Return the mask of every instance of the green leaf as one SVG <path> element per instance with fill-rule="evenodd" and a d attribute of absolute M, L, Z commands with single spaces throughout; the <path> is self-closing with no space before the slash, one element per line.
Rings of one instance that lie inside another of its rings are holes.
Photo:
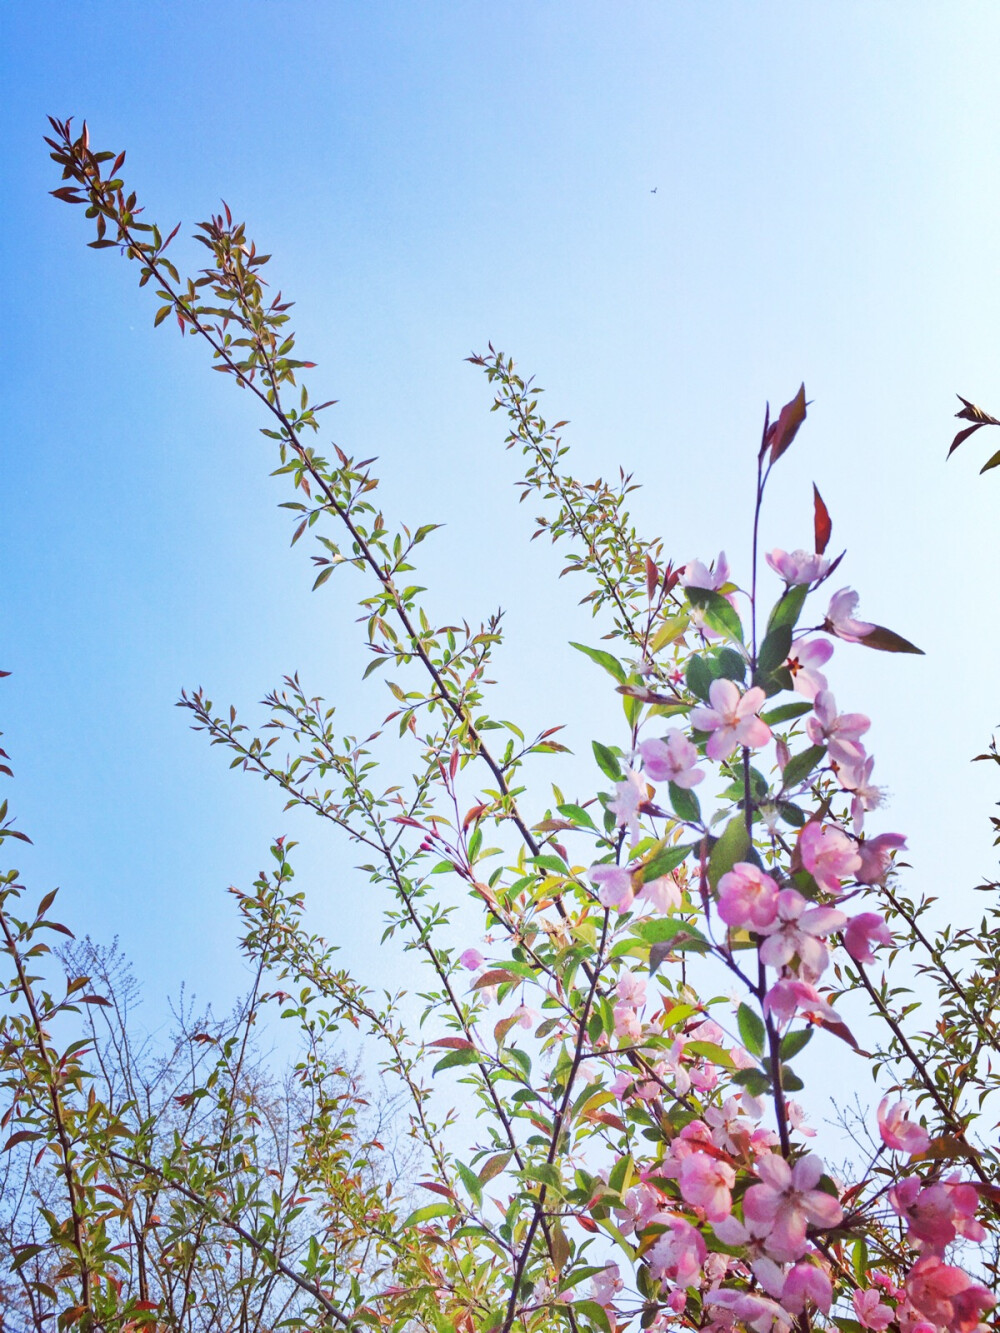
<path fill-rule="evenodd" d="M 626 684 L 627 672 L 618 660 L 609 653 L 605 651 L 588 647 L 571 641 L 570 645 L 587 656 L 614 677 L 619 684 Z"/>
<path fill-rule="evenodd" d="M 674 918 L 670 918 L 647 924 L 641 932 L 648 939 L 647 929 L 655 925 L 658 938 L 651 945 L 649 959 L 650 976 L 654 975 L 666 958 L 673 953 L 688 951 L 702 953 L 709 951 L 710 944 L 697 928 L 685 921 Z"/>
<path fill-rule="evenodd" d="M 435 1074 L 448 1068 L 473 1064 L 477 1063 L 479 1059 L 478 1051 L 465 1049 L 450 1051 L 435 1064 L 432 1072 Z"/>
<path fill-rule="evenodd" d="M 694 655 L 689 660 L 685 676 L 688 689 L 695 695 L 703 700 L 708 700 L 710 687 L 714 676 L 705 657 Z"/>
<path fill-rule="evenodd" d="M 814 1028 L 808 1027 L 787 1033 L 781 1040 L 780 1049 L 780 1057 L 782 1061 L 789 1061 L 802 1050 L 812 1038 Z"/>
<path fill-rule="evenodd" d="M 710 853 L 708 868 L 708 876 L 712 889 L 716 888 L 721 877 L 737 863 L 744 860 L 750 850 L 750 841 L 743 816 L 739 814 L 729 822 Z"/>
<path fill-rule="evenodd" d="M 741 653 L 730 647 L 722 647 L 715 656 L 715 667 L 713 675 L 742 683 L 745 679 L 747 668 L 747 662 Z"/>
<path fill-rule="evenodd" d="M 738 614 L 724 596 L 712 590 L 702 588 L 688 587 L 685 592 L 690 604 L 702 610 L 705 621 L 711 629 L 742 643 L 743 639 L 743 628 Z"/>
<path fill-rule="evenodd" d="M 562 804 L 557 806 L 558 813 L 575 824 L 597 831 L 593 820 L 588 812 L 583 808 L 574 804 Z"/>
<path fill-rule="evenodd" d="M 864 1238 L 859 1236 L 852 1247 L 852 1265 L 856 1279 L 860 1285 L 866 1281 L 869 1265 L 868 1247 Z"/>
<path fill-rule="evenodd" d="M 574 1313 L 589 1321 L 591 1325 L 601 1330 L 601 1333 L 614 1333 L 606 1309 L 597 1302 L 587 1299 L 573 1302 L 572 1308 Z"/>
<path fill-rule="evenodd" d="M 689 789 L 680 787 L 673 782 L 669 782 L 669 792 L 672 809 L 678 818 L 687 822 L 697 824 L 701 824 L 701 815 L 700 804 L 696 795 Z"/>
<path fill-rule="evenodd" d="M 407 1229 L 438 1217 L 454 1215 L 455 1207 L 450 1203 L 442 1202 L 425 1205 L 412 1212 L 402 1225 L 403 1230 Z"/>
<path fill-rule="evenodd" d="M 767 627 L 768 636 L 776 629 L 783 626 L 794 629 L 800 616 L 807 596 L 808 586 L 804 584 L 798 584 L 788 589 L 772 610 Z"/>
<path fill-rule="evenodd" d="M 769 675 L 780 666 L 788 657 L 792 641 L 792 628 L 785 623 L 777 626 L 766 635 L 760 647 L 757 663 L 759 673 L 763 676 Z"/>
<path fill-rule="evenodd" d="M 482 1207 L 482 1185 L 478 1176 L 468 1167 L 460 1162 L 456 1161 L 455 1166 L 458 1174 L 465 1188 L 477 1206 Z"/>
<path fill-rule="evenodd" d="M 821 763 L 826 754 L 826 746 L 811 746 L 804 751 L 792 756 L 782 772 L 782 784 L 784 790 L 797 786 Z"/>
<path fill-rule="evenodd" d="M 675 846 L 663 847 L 648 861 L 641 867 L 640 882 L 645 884 L 670 873 L 685 860 L 692 850 L 691 846 Z"/>
<path fill-rule="evenodd" d="M 805 1086 L 802 1080 L 786 1065 L 781 1065 L 781 1086 L 783 1090 L 792 1092 L 801 1091 Z"/>
<path fill-rule="evenodd" d="M 760 1097 L 769 1092 L 771 1086 L 770 1079 L 759 1069 L 736 1070 L 731 1076 L 731 1081 L 747 1089 L 751 1096 Z"/>
<path fill-rule="evenodd" d="M 980 470 L 980 474 L 993 469 L 1000 465 L 1000 450 L 992 455 Z"/>
<path fill-rule="evenodd" d="M 813 706 L 811 702 L 806 700 L 801 700 L 784 704 L 760 714 L 761 719 L 772 727 L 786 721 L 794 720 L 812 711 Z"/>
<path fill-rule="evenodd" d="M 759 1057 L 763 1055 L 765 1048 L 766 1029 L 763 1021 L 758 1014 L 745 1003 L 741 1003 L 737 1013 L 737 1020 L 739 1032 L 745 1048 L 753 1055 Z"/>
<path fill-rule="evenodd" d="M 612 781 L 616 783 L 622 781 L 622 773 L 618 759 L 610 749 L 597 741 L 593 741 L 592 745 L 596 761 L 604 774 Z"/>

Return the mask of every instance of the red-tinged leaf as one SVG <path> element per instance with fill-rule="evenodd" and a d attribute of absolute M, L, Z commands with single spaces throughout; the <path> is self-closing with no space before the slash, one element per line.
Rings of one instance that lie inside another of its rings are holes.
<path fill-rule="evenodd" d="M 927 1147 L 922 1153 L 914 1155 L 911 1160 L 915 1161 L 924 1160 L 950 1160 L 976 1158 L 976 1153 L 969 1145 L 955 1135 L 951 1134 L 944 1134 L 931 1140 Z"/>
<path fill-rule="evenodd" d="M 0 764 L 0 772 L 8 776 L 13 777 L 13 773 L 11 769 L 6 765 Z"/>
<path fill-rule="evenodd" d="M 22 1130 L 17 1132 L 9 1138 L 0 1151 L 5 1152 L 9 1151 L 19 1144 L 24 1142 L 35 1141 L 44 1136 L 38 1131 Z"/>
<path fill-rule="evenodd" d="M 651 601 L 659 581 L 659 572 L 654 561 L 647 555 L 645 560 L 647 596 Z"/>
<path fill-rule="evenodd" d="M 481 803 L 471 808 L 466 814 L 463 821 L 463 832 L 466 832 L 472 823 L 479 818 L 488 807 L 488 803 Z"/>
<path fill-rule="evenodd" d="M 0 678 L 11 676 L 11 672 L 7 671 L 0 671 Z"/>
<path fill-rule="evenodd" d="M 954 415 L 958 418 L 990 425 L 1000 425 L 1000 421 L 960 395 L 957 395 L 964 407 Z"/>
<path fill-rule="evenodd" d="M 610 1113 L 602 1111 L 594 1111 L 590 1112 L 584 1112 L 582 1118 L 588 1121 L 597 1122 L 601 1123 L 614 1129 L 619 1132 L 624 1133 L 626 1127 L 624 1121 L 619 1117 Z"/>
<path fill-rule="evenodd" d="M 55 900 L 58 890 L 54 889 L 45 895 L 39 904 L 36 914 L 36 919 L 42 917 Z"/>
<path fill-rule="evenodd" d="M 391 821 L 402 825 L 423 830 L 424 826 L 420 822 L 413 818 L 408 816 L 394 816 Z M 395 716 L 399 714 L 391 714 L 390 717 Z"/>
<path fill-rule="evenodd" d="M 988 1198 L 993 1203 L 1000 1205 L 1000 1186 L 993 1185 L 981 1182 L 974 1182 L 974 1186 L 982 1197 Z"/>
<path fill-rule="evenodd" d="M 112 1002 L 104 997 L 93 994 L 77 998 L 73 1002 L 105 1007 L 112 1007 Z"/>
<path fill-rule="evenodd" d="M 159 1302 L 144 1300 L 138 1300 L 133 1303 L 133 1309 L 140 1311 L 157 1311 L 160 1307 Z"/>
<path fill-rule="evenodd" d="M 946 457 L 950 457 L 959 446 L 965 440 L 981 428 L 984 422 L 977 422 L 977 423 L 958 432 L 951 444 Z"/>
<path fill-rule="evenodd" d="M 766 442 L 770 449 L 770 460 L 771 464 L 777 461 L 790 446 L 806 416 L 807 406 L 803 382 L 797 395 L 783 407 L 777 421 L 772 424 L 767 431 Z"/>
<path fill-rule="evenodd" d="M 857 640 L 861 645 L 882 651 L 897 653 L 907 653 L 923 655 L 923 651 L 898 634 L 877 624 L 870 633 Z"/>
<path fill-rule="evenodd" d="M 493 1155 L 486 1161 L 480 1170 L 478 1178 L 481 1184 L 487 1183 L 501 1173 L 507 1166 L 513 1155 L 510 1151 Z"/>
<path fill-rule="evenodd" d="M 473 989 L 479 989 L 485 987 L 498 985 L 507 982 L 514 982 L 520 979 L 518 975 L 505 969 L 491 969 L 480 975 L 473 984 Z"/>
<path fill-rule="evenodd" d="M 597 1233 L 600 1229 L 597 1225 L 591 1218 L 583 1216 L 577 1216 L 575 1220 L 578 1225 L 591 1234 Z"/>
<path fill-rule="evenodd" d="M 511 1016 L 500 1020 L 495 1026 L 494 1031 L 494 1038 L 498 1045 L 502 1043 L 507 1034 L 510 1030 L 518 1021 L 517 1016 Z"/>
<path fill-rule="evenodd" d="M 428 1043 L 430 1048 L 442 1048 L 458 1050 L 472 1050 L 476 1049 L 474 1043 L 466 1039 L 457 1037 L 445 1037 Z"/>
<path fill-rule="evenodd" d="M 869 1054 L 861 1049 L 847 1025 L 839 1020 L 829 1020 L 820 1015 L 809 1015 L 813 1022 L 824 1029 L 845 1042 L 861 1055 Z"/>
<path fill-rule="evenodd" d="M 821 555 L 825 552 L 832 533 L 832 522 L 827 508 L 814 482 L 814 520 L 815 550 L 816 554 Z"/>
<path fill-rule="evenodd" d="M 429 1181 L 418 1181 L 417 1186 L 438 1194 L 446 1198 L 453 1200 L 455 1196 L 449 1188 L 437 1182 Z"/>
<path fill-rule="evenodd" d="M 75 935 L 68 927 L 63 924 L 49 921 L 44 923 L 45 927 L 75 939 Z"/>

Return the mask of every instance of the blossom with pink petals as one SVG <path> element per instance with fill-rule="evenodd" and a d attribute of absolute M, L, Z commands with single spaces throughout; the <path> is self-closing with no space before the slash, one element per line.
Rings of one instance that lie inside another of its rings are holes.
<path fill-rule="evenodd" d="M 800 831 L 798 843 L 799 852 L 803 866 L 814 878 L 819 886 L 831 893 L 838 894 L 841 890 L 841 879 L 853 874 L 860 866 L 861 860 L 855 843 L 845 834 L 835 827 L 821 824 L 811 820 Z"/>
<path fill-rule="evenodd" d="M 637 772 L 626 766 L 626 779 L 616 784 L 616 794 L 614 799 L 608 803 L 608 808 L 615 817 L 617 826 L 629 828 L 632 847 L 639 841 L 638 811 L 640 806 L 647 798 L 646 780 Z"/>
<path fill-rule="evenodd" d="M 773 1014 L 780 1023 L 788 1022 L 799 1012 L 811 1022 L 822 1024 L 841 1025 L 840 1016 L 831 1004 L 825 1002 L 814 986 L 807 982 L 791 978 L 782 978 L 775 983 L 765 995 L 763 1004 L 764 1012 Z"/>
<path fill-rule="evenodd" d="M 890 946 L 895 941 L 892 933 L 881 914 L 871 912 L 860 914 L 849 921 L 843 935 L 844 945 L 847 951 L 857 963 L 870 963 L 875 961 L 873 946 L 879 945 Z"/>
<path fill-rule="evenodd" d="M 834 594 L 829 605 L 824 625 L 826 630 L 847 642 L 860 642 L 876 628 L 873 624 L 854 619 L 854 615 L 859 599 L 858 594 L 849 588 L 844 588 Z"/>
<path fill-rule="evenodd" d="M 654 910 L 664 914 L 681 906 L 682 894 L 680 885 L 671 873 L 646 882 L 640 885 L 635 892 L 636 899 L 642 899 Z"/>
<path fill-rule="evenodd" d="M 864 1290 L 856 1289 L 852 1295 L 852 1301 L 858 1322 L 865 1328 L 872 1330 L 876 1333 L 882 1333 L 894 1319 L 895 1313 L 891 1307 L 881 1303 L 879 1290 L 874 1286 Z"/>
<path fill-rule="evenodd" d="M 653 781 L 670 781 L 680 788 L 689 789 L 701 782 L 705 776 L 704 771 L 696 767 L 699 758 L 697 749 L 681 730 L 674 728 L 667 731 L 662 739 L 654 738 L 642 742 L 639 747 L 645 774 Z"/>
<path fill-rule="evenodd" d="M 667 1229 L 649 1249 L 646 1256 L 651 1275 L 658 1281 L 670 1280 L 680 1287 L 688 1287 L 697 1279 L 707 1254 L 707 1247 L 699 1231 L 683 1218 L 665 1213 L 655 1215 L 653 1221 L 666 1225 Z"/>
<path fill-rule="evenodd" d="M 686 1203 L 703 1209 L 708 1222 L 720 1222 L 732 1211 L 731 1191 L 735 1183 L 735 1172 L 732 1166 L 703 1151 L 697 1151 L 685 1157 L 681 1165 L 679 1180 L 681 1194 Z"/>
<path fill-rule="evenodd" d="M 823 938 L 847 923 L 847 916 L 835 908 L 819 906 L 809 907 L 806 899 L 796 890 L 789 888 L 781 891 L 777 897 L 777 918 L 769 925 L 762 928 L 760 933 L 767 936 L 760 947 L 760 958 L 768 966 L 782 968 L 788 965 L 796 955 L 799 959 L 798 973 L 803 981 L 816 981 L 828 965 L 829 957 Z"/>
<path fill-rule="evenodd" d="M 470 971 L 476 971 L 483 965 L 484 958 L 480 951 L 474 948 L 468 948 L 459 956 L 459 961 L 463 967 Z"/>
<path fill-rule="evenodd" d="M 841 1207 L 834 1197 L 816 1187 L 823 1174 L 824 1164 L 817 1154 L 806 1154 L 791 1167 L 778 1153 L 759 1158 L 756 1164 L 756 1172 L 762 1183 L 751 1187 L 744 1196 L 744 1216 L 755 1222 L 771 1224 L 765 1243 L 767 1250 L 779 1261 L 795 1261 L 805 1252 L 807 1229 L 810 1223 L 823 1228 L 835 1227 L 843 1218 Z"/>
<path fill-rule="evenodd" d="M 938 1329 L 947 1328 L 953 1333 L 970 1333 L 979 1326 L 983 1314 L 995 1306 L 997 1298 L 962 1270 L 947 1264 L 937 1255 L 925 1255 L 915 1264 L 906 1281 L 906 1292 L 914 1307 Z"/>
<path fill-rule="evenodd" d="M 749 928 L 758 931 L 771 924 L 776 917 L 779 889 L 777 881 L 753 863 L 739 862 L 720 878 L 718 885 L 718 914 L 725 923 L 735 929 Z"/>
<path fill-rule="evenodd" d="M 614 1029 L 615 1033 L 621 1040 L 632 1043 L 640 1041 L 642 1037 L 642 1022 L 635 1008 L 628 1004 L 623 1003 L 614 1006 L 613 1011 Z"/>
<path fill-rule="evenodd" d="M 606 1308 L 612 1305 L 615 1297 L 623 1288 L 619 1264 L 611 1262 L 591 1278 L 591 1285 L 592 1299 L 598 1304 Z"/>
<path fill-rule="evenodd" d="M 824 688 L 815 695 L 813 704 L 815 716 L 808 718 L 806 725 L 807 734 L 814 745 L 827 745 L 830 759 L 840 765 L 855 765 L 863 761 L 865 754 L 864 746 L 859 743 L 860 737 L 869 730 L 871 723 L 866 715 L 858 713 L 838 714 L 833 693 Z"/>
<path fill-rule="evenodd" d="M 761 687 L 753 687 L 741 695 L 735 682 L 723 678 L 712 681 L 709 691 L 710 706 L 695 706 L 690 715 L 691 724 L 699 730 L 711 733 L 706 744 L 706 757 L 718 761 L 727 760 L 740 745 L 758 749 L 767 744 L 771 736 L 770 729 L 756 714 L 767 698 Z"/>
<path fill-rule="evenodd" d="M 609 863 L 601 863 L 590 867 L 587 874 L 591 882 L 599 886 L 598 898 L 602 906 L 609 909 L 614 908 L 620 912 L 627 911 L 631 904 L 635 895 L 632 876 L 628 869 Z"/>
<path fill-rule="evenodd" d="M 857 879 L 862 884 L 871 885 L 883 883 L 891 865 L 893 852 L 906 848 L 905 837 L 895 833 L 885 833 L 871 839 L 863 838 L 856 844 L 861 863 L 860 867 L 854 872 Z"/>
<path fill-rule="evenodd" d="M 832 1302 L 833 1290 L 829 1275 L 815 1263 L 804 1261 L 795 1264 L 785 1279 L 781 1295 L 782 1304 L 790 1313 L 801 1314 L 805 1309 L 808 1301 L 824 1313 L 828 1313 Z"/>
<path fill-rule="evenodd" d="M 874 763 L 874 756 L 870 756 L 856 764 L 841 766 L 840 777 L 842 786 L 853 793 L 851 810 L 855 835 L 862 831 L 865 812 L 879 807 L 884 799 L 883 789 L 871 783 L 870 779 Z"/>
<path fill-rule="evenodd" d="M 877 1113 L 877 1118 L 880 1135 L 884 1144 L 889 1148 L 913 1154 L 922 1152 L 928 1147 L 929 1137 L 926 1130 L 918 1124 L 908 1119 L 909 1107 L 907 1102 L 900 1100 L 891 1104 L 888 1095 L 880 1102 Z"/>
<path fill-rule="evenodd" d="M 694 587 L 717 591 L 729 581 L 730 571 L 726 553 L 722 550 L 710 571 L 700 560 L 693 560 L 686 565 L 680 575 L 680 581 L 683 587 Z"/>
<path fill-rule="evenodd" d="M 811 583 L 821 578 L 828 570 L 831 561 L 821 555 L 799 549 L 789 553 L 777 548 L 766 554 L 767 564 L 789 585 Z"/>
<path fill-rule="evenodd" d="M 828 662 L 833 652 L 833 645 L 826 639 L 801 640 L 793 646 L 784 664 L 792 676 L 793 689 L 808 699 L 813 700 L 818 693 L 827 689 L 827 681 L 820 668 Z"/>

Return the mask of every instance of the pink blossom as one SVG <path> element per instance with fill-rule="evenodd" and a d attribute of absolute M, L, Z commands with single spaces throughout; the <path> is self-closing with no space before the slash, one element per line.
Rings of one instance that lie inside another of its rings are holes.
<path fill-rule="evenodd" d="M 814 698 L 814 716 L 807 719 L 806 730 L 814 745 L 827 745 L 830 759 L 841 765 L 854 765 L 863 760 L 865 752 L 863 746 L 859 744 L 859 738 L 869 730 L 871 724 L 868 716 L 858 713 L 838 714 L 834 694 L 824 687 Z"/>
<path fill-rule="evenodd" d="M 982 1315 L 996 1305 L 996 1297 L 961 1270 L 947 1264 L 936 1255 L 927 1255 L 920 1258 L 911 1271 L 906 1281 L 907 1294 L 914 1307 L 938 1328 L 948 1328 L 953 1333 L 970 1333 L 979 1326 Z"/>
<path fill-rule="evenodd" d="M 639 840 L 638 814 L 640 805 L 647 799 L 646 783 L 642 776 L 631 768 L 626 766 L 626 779 L 616 784 L 616 797 L 608 804 L 608 808 L 615 816 L 618 827 L 628 826 L 630 833 L 631 843 L 633 847 Z"/>
<path fill-rule="evenodd" d="M 814 986 L 806 982 L 789 978 L 784 978 L 777 981 L 765 995 L 763 1007 L 766 1013 L 773 1013 L 780 1023 L 789 1022 L 798 1012 L 812 1022 L 840 1025 L 840 1018 L 836 1010 L 828 1003 L 824 1001 Z"/>
<path fill-rule="evenodd" d="M 824 625 L 826 630 L 847 642 L 859 642 L 874 631 L 876 627 L 871 623 L 859 621 L 853 618 L 859 600 L 858 594 L 847 587 L 835 593 L 831 600 Z"/>
<path fill-rule="evenodd" d="M 826 639 L 808 640 L 801 640 L 793 646 L 785 663 L 792 677 L 794 690 L 810 700 L 814 699 L 818 693 L 827 690 L 827 680 L 819 669 L 829 660 L 833 652 L 833 645 Z"/>
<path fill-rule="evenodd" d="M 889 1148 L 913 1154 L 922 1152 L 928 1147 L 929 1137 L 924 1127 L 908 1119 L 909 1109 L 908 1103 L 901 1100 L 891 1104 L 888 1095 L 880 1102 L 877 1113 L 878 1127 L 883 1143 Z"/>
<path fill-rule="evenodd" d="M 623 1288 L 619 1265 L 613 1262 L 606 1265 L 602 1271 L 591 1278 L 592 1299 L 598 1304 L 606 1308 L 612 1304 L 615 1297 Z"/>
<path fill-rule="evenodd" d="M 861 860 L 854 842 L 837 828 L 810 821 L 800 831 L 798 843 L 800 857 L 804 867 L 814 878 L 819 886 L 831 893 L 838 894 L 841 890 L 841 878 L 852 874 L 861 866 Z"/>
<path fill-rule="evenodd" d="M 618 998 L 625 1003 L 630 1004 L 638 1009 L 644 1006 L 646 999 L 646 979 L 630 971 L 623 971 L 620 975 L 616 987 Z"/>
<path fill-rule="evenodd" d="M 781 1295 L 782 1304 L 786 1310 L 797 1314 L 802 1313 L 808 1300 L 824 1313 L 829 1311 L 832 1301 L 832 1285 L 826 1272 L 816 1264 L 805 1261 L 795 1264 L 785 1279 Z"/>
<path fill-rule="evenodd" d="M 817 1131 L 807 1124 L 804 1110 L 800 1104 L 793 1100 L 786 1100 L 786 1114 L 788 1122 L 792 1129 L 806 1137 L 815 1137 Z"/>
<path fill-rule="evenodd" d="M 873 946 L 878 945 L 890 946 L 894 943 L 892 933 L 882 916 L 877 913 L 869 912 L 860 914 L 849 921 L 843 935 L 845 949 L 855 961 L 861 963 L 870 963 L 875 961 Z"/>
<path fill-rule="evenodd" d="M 717 591 L 729 581 L 730 570 L 725 552 L 721 551 L 711 571 L 700 560 L 693 560 L 684 567 L 680 579 L 682 586 L 702 588 Z"/>
<path fill-rule="evenodd" d="M 700 706 L 693 708 L 690 717 L 691 724 L 699 730 L 712 733 L 706 744 L 706 757 L 716 761 L 727 760 L 739 746 L 744 745 L 750 748 L 759 748 L 767 744 L 771 736 L 770 728 L 756 715 L 766 698 L 763 688 L 753 687 L 741 696 L 736 682 L 726 679 L 712 680 L 709 691 L 710 707 Z"/>
<path fill-rule="evenodd" d="M 895 833 L 885 833 L 871 839 L 862 839 L 856 844 L 861 863 L 860 868 L 855 871 L 855 875 L 859 882 L 868 885 L 883 884 L 891 864 L 892 853 L 906 848 L 905 837 Z"/>
<path fill-rule="evenodd" d="M 744 1216 L 755 1222 L 770 1224 L 770 1230 L 765 1242 L 766 1248 L 779 1261 L 797 1260 L 805 1251 L 808 1224 L 826 1228 L 835 1227 L 842 1219 L 842 1210 L 837 1200 L 824 1191 L 815 1188 L 823 1174 L 823 1163 L 817 1154 L 808 1154 L 797 1161 L 792 1168 L 778 1153 L 759 1158 L 756 1164 L 756 1173 L 763 1183 L 751 1187 L 744 1196 Z"/>
<path fill-rule="evenodd" d="M 785 889 L 778 894 L 776 920 L 759 932 L 767 937 L 760 946 L 760 958 L 766 965 L 778 968 L 786 967 L 796 955 L 799 959 L 799 975 L 803 981 L 816 981 L 828 965 L 829 957 L 823 937 L 842 927 L 848 921 L 845 914 L 831 907 L 809 907 L 805 898 L 796 889 Z"/>
<path fill-rule="evenodd" d="M 615 1209 L 621 1231 L 627 1234 L 634 1230 L 639 1231 L 645 1228 L 663 1204 L 662 1194 L 653 1187 L 643 1181 L 628 1190 L 623 1197 L 624 1209 Z"/>
<path fill-rule="evenodd" d="M 642 1037 L 642 1023 L 637 1012 L 630 1004 L 618 1004 L 613 1007 L 614 1030 L 619 1039 L 629 1042 L 639 1042 Z"/>
<path fill-rule="evenodd" d="M 858 1322 L 865 1328 L 882 1333 L 894 1319 L 895 1313 L 892 1308 L 880 1302 L 880 1294 L 877 1288 L 871 1287 L 864 1290 L 855 1290 L 851 1297 Z"/>
<path fill-rule="evenodd" d="M 707 1220 L 714 1223 L 728 1216 L 732 1209 L 731 1191 L 735 1183 L 735 1172 L 732 1166 L 701 1150 L 688 1155 L 681 1164 L 679 1183 L 681 1194 L 686 1203 L 703 1209 Z"/>
<path fill-rule="evenodd" d="M 512 1018 L 516 1019 L 518 1025 L 522 1028 L 527 1030 L 532 1028 L 539 1021 L 540 1017 L 539 1012 L 523 1004 L 522 1004 L 513 1011 Z"/>
<path fill-rule="evenodd" d="M 777 548 L 766 554 L 766 559 L 769 566 L 789 585 L 811 583 L 822 577 L 829 567 L 830 561 L 823 556 L 799 549 L 789 553 Z"/>
<path fill-rule="evenodd" d="M 720 918 L 733 929 L 750 928 L 758 931 L 772 923 L 776 917 L 779 888 L 775 880 L 753 863 L 737 862 L 733 869 L 722 876 L 718 884 L 719 899 L 717 908 Z"/>
<path fill-rule="evenodd" d="M 678 787 L 689 789 L 701 782 L 705 776 L 704 771 L 696 767 L 699 758 L 696 746 L 677 728 L 667 731 L 662 739 L 648 739 L 639 746 L 646 775 L 653 781 L 671 781 Z"/>
<path fill-rule="evenodd" d="M 651 1275 L 658 1281 L 671 1280 L 679 1287 L 688 1287 L 696 1281 L 707 1254 L 707 1247 L 700 1233 L 685 1219 L 666 1213 L 660 1213 L 652 1220 L 666 1225 L 667 1229 L 650 1248 L 646 1256 Z"/>
<path fill-rule="evenodd" d="M 870 780 L 874 762 L 874 756 L 870 756 L 854 765 L 843 765 L 840 770 L 840 780 L 843 787 L 853 793 L 851 810 L 855 835 L 862 831 L 865 812 L 879 807 L 884 799 L 883 789 L 872 784 Z"/>
<path fill-rule="evenodd" d="M 626 869 L 610 863 L 601 863 L 590 867 L 587 873 L 589 879 L 599 887 L 598 898 L 602 905 L 609 909 L 614 908 L 621 912 L 628 910 L 635 896 L 631 873 Z"/>
<path fill-rule="evenodd" d="M 775 1301 L 752 1293 L 720 1287 L 705 1298 L 705 1305 L 721 1307 L 756 1333 L 785 1333 L 791 1326 L 791 1316 Z"/>
<path fill-rule="evenodd" d="M 642 884 L 636 891 L 636 899 L 644 899 L 650 908 L 663 914 L 681 906 L 682 894 L 680 886 L 673 875 L 665 875 Z"/>
<path fill-rule="evenodd" d="M 470 971 L 476 971 L 481 967 L 484 961 L 483 955 L 476 948 L 469 948 L 460 955 L 459 961 L 463 967 Z"/>

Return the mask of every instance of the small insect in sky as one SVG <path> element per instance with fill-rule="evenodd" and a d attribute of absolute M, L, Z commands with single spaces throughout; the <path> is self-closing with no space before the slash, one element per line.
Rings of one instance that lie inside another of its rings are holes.
<path fill-rule="evenodd" d="M 658 187 L 653 187 L 649 192 L 654 194 L 658 192 Z"/>

